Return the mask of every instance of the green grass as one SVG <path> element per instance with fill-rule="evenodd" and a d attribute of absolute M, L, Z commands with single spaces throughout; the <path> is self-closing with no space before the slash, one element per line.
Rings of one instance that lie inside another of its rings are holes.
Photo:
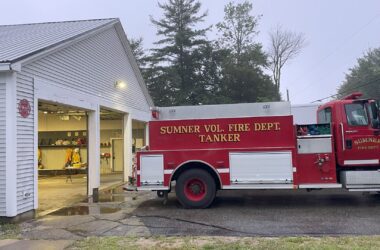
<path fill-rule="evenodd" d="M 280 238 L 238 237 L 144 237 L 90 237 L 75 243 L 70 249 L 144 249 L 148 250 L 161 249 L 178 249 L 189 250 L 193 249 L 220 250 L 249 249 L 274 249 L 278 250 L 309 249 L 321 250 L 344 249 L 380 249 L 380 236 L 361 236 L 359 237 L 279 237 Z"/>
<path fill-rule="evenodd" d="M 20 234 L 20 229 L 19 225 L 15 224 L 5 223 L 0 223 L 0 240 L 3 239 L 13 239 L 18 238 L 19 232 Z"/>

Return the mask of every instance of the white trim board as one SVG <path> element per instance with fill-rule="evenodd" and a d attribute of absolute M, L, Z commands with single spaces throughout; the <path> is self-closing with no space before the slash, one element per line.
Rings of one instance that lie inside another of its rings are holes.
<path fill-rule="evenodd" d="M 9 73 L 6 77 L 6 140 L 6 206 L 6 216 L 12 217 L 17 215 L 17 143 L 15 139 L 17 136 L 17 113 L 15 112 L 17 109 L 16 103 L 17 101 L 17 78 L 17 73 Z"/>
<path fill-rule="evenodd" d="M 151 115 L 150 111 L 146 112 L 129 107 L 125 106 L 118 105 L 111 102 L 105 100 L 100 96 L 96 96 L 88 94 L 82 93 L 75 93 L 70 89 L 63 87 L 55 82 L 47 81 L 43 79 L 35 77 L 34 80 L 35 95 L 38 99 L 46 101 L 80 108 L 91 111 L 95 111 L 98 105 L 107 108 L 112 109 L 119 112 L 131 114 L 131 119 L 147 122 L 151 120 Z"/>
<path fill-rule="evenodd" d="M 36 157 L 38 150 L 38 133 L 39 129 L 38 116 L 38 99 L 35 94 L 34 97 L 34 209 L 37 209 L 39 204 L 39 200 L 38 177 L 38 157 Z"/>

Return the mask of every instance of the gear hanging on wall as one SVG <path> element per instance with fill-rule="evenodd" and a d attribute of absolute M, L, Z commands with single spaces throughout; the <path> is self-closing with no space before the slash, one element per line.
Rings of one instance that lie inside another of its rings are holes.
<path fill-rule="evenodd" d="M 65 166 L 63 167 L 67 167 L 71 165 L 72 159 L 73 150 L 70 148 L 69 147 L 66 151 L 65 160 Z"/>
<path fill-rule="evenodd" d="M 75 148 L 72 155 L 72 165 L 73 167 L 77 167 L 80 168 L 82 166 L 81 161 L 80 151 L 79 148 Z"/>

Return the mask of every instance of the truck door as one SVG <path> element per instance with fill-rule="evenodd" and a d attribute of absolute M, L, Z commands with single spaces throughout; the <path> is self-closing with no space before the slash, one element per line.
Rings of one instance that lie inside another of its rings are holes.
<path fill-rule="evenodd" d="M 342 153 L 338 155 L 340 165 L 345 166 L 375 166 L 379 164 L 380 150 L 380 138 L 378 133 L 378 129 L 372 128 L 372 118 L 371 108 L 368 102 L 360 101 L 355 101 L 353 102 L 344 104 L 343 109 L 343 121 L 340 125 L 340 129 L 343 136 L 342 140 Z"/>

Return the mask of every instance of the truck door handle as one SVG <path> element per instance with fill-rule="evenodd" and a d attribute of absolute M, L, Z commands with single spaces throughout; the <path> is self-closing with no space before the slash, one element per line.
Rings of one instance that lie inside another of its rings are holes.
<path fill-rule="evenodd" d="M 343 123 L 341 123 L 339 124 L 341 129 L 342 143 L 342 148 L 344 152 L 345 150 L 345 143 L 344 132 Z"/>

